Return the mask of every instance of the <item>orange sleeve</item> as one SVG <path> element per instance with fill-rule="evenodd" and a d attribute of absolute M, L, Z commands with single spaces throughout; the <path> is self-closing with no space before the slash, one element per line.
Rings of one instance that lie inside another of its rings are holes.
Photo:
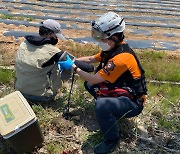
<path fill-rule="evenodd" d="M 94 59 L 99 62 L 101 61 L 101 56 L 100 58 L 101 53 L 102 52 L 98 53 L 95 55 L 94 54 Z"/>
<path fill-rule="evenodd" d="M 116 81 L 125 71 L 129 70 L 134 78 L 136 78 L 140 76 L 141 74 L 139 68 L 135 59 L 134 56 L 128 53 L 124 53 L 117 55 L 108 61 L 107 65 L 105 67 L 98 71 L 98 74 L 104 79 L 112 83 Z"/>

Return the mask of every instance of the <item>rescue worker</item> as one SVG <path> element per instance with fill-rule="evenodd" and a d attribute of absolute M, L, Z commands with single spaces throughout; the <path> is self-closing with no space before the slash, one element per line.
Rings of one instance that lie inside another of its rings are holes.
<path fill-rule="evenodd" d="M 117 146 L 119 139 L 120 135 L 117 126 L 117 119 L 123 117 L 130 118 L 138 115 L 142 112 L 145 99 L 146 91 L 147 93 L 144 71 L 136 55 L 129 45 L 125 43 L 124 38 L 125 23 L 124 18 L 113 12 L 108 12 L 96 20 L 92 22 L 92 37 L 98 41 L 98 45 L 102 48 L 102 52 L 92 56 L 78 58 L 78 60 L 85 61 L 91 63 L 100 62 L 95 74 L 92 74 L 85 72 L 75 65 L 73 61 L 68 57 L 66 61 L 60 62 L 59 63 L 63 69 L 72 69 L 81 77 L 85 80 L 85 88 L 94 96 L 95 100 L 95 110 L 97 119 L 100 126 L 100 129 L 104 136 L 104 140 L 94 147 L 94 152 L 100 154 L 105 154 L 113 151 L 113 149 Z"/>

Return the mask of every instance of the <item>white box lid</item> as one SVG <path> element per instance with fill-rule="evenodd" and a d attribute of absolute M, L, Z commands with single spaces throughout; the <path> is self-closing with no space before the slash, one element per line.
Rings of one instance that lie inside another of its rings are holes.
<path fill-rule="evenodd" d="M 30 122 L 37 118 L 31 107 L 24 97 L 23 96 L 19 91 L 16 91 L 0 99 L 0 133 L 3 137 L 4 136 L 17 132 L 18 132 L 26 125 Z"/>

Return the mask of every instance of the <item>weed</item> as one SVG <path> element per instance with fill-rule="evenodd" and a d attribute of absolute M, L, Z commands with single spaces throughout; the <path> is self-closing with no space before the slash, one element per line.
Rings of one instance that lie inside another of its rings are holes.
<path fill-rule="evenodd" d="M 68 88 L 61 88 L 59 96 L 61 98 L 52 103 L 58 103 L 58 107 L 54 110 L 54 107 L 44 107 L 40 105 L 33 105 L 32 107 L 37 117 L 42 131 L 46 138 L 52 137 L 54 132 L 64 136 L 75 133 L 73 127 L 77 127 L 82 128 L 77 133 L 81 138 L 83 142 L 82 148 L 86 149 L 90 148 L 93 149 L 94 145 L 100 142 L 102 138 L 102 134 L 98 131 L 94 132 L 87 129 L 92 122 L 94 122 L 95 118 L 91 116 L 95 116 L 94 109 L 93 97 L 85 90 L 84 85 L 84 81 L 79 79 L 74 83 L 71 98 L 71 107 L 75 109 L 78 108 L 82 116 L 79 121 L 75 123 L 64 120 L 60 115 L 62 115 L 63 106 L 67 100 L 69 92 L 69 89 L 71 82 L 69 82 Z M 177 113 L 178 115 L 178 108 L 180 97 L 180 86 L 173 85 L 167 84 L 156 84 L 148 83 L 147 85 L 148 91 L 147 102 L 143 111 L 146 113 L 144 117 L 142 113 L 141 119 L 144 124 L 152 127 L 153 129 L 155 123 L 158 129 L 163 130 L 166 132 L 179 132 L 179 123 Z M 146 72 L 147 79 L 154 79 L 170 81 L 180 81 L 180 72 L 179 68 L 180 64 L 179 60 L 175 58 L 170 58 L 163 52 L 145 52 L 143 53 L 139 53 L 138 55 Z M 78 57 L 86 55 L 92 55 L 99 50 L 97 46 L 76 44 L 68 40 L 63 49 L 69 51 Z M 47 153 L 61 153 L 64 148 L 68 149 L 68 145 L 75 145 L 63 138 L 53 138 L 45 141 L 43 148 Z M 11 82 L 15 80 L 15 76 L 14 71 L 5 69 L 0 69 L 0 84 L 3 84 L 12 86 Z M 135 127 L 135 123 L 133 123 L 133 119 L 130 121 L 123 121 L 123 119 L 118 123 L 124 137 L 129 138 L 126 134 L 130 134 Z M 10 93 L 12 90 L 5 89 L 6 93 Z M 92 120 L 90 124 L 86 121 L 82 120 Z M 92 119 L 88 118 L 91 117 Z"/>
<path fill-rule="evenodd" d="M 3 69 L 0 68 L 0 84 L 8 84 L 8 85 L 12 84 L 15 79 L 15 72 L 13 70 Z"/>
<path fill-rule="evenodd" d="M 150 94 L 148 94 L 148 99 L 152 101 L 148 103 L 147 103 L 145 107 L 145 110 L 151 112 L 151 115 L 155 117 L 157 120 L 157 125 L 163 129 L 167 129 L 171 131 L 176 131 L 177 133 L 179 126 L 178 121 L 176 118 L 176 114 L 178 111 L 178 105 L 180 97 L 180 86 L 171 85 L 167 84 L 156 85 L 148 83 L 148 87 Z"/>
<path fill-rule="evenodd" d="M 13 16 L 10 14 L 2 14 L 1 13 L 0 18 L 5 19 L 13 19 Z"/>
<path fill-rule="evenodd" d="M 77 82 L 78 87 L 74 88 L 72 94 L 73 94 L 72 97 L 72 102 L 74 102 L 74 105 L 75 107 L 79 107 L 84 109 L 86 113 L 93 113 L 94 111 L 94 103 L 92 99 L 92 96 L 85 90 L 84 85 L 84 81 L 80 79 L 79 81 L 78 79 L 78 84 Z"/>
<path fill-rule="evenodd" d="M 151 60 L 152 59 L 157 60 L 158 59 L 162 59 L 166 56 L 165 52 L 161 51 L 162 52 L 153 52 L 155 51 L 148 52 L 150 51 L 146 52 L 146 51 L 142 53 L 141 52 L 140 57 L 143 59 L 147 59 Z"/>
<path fill-rule="evenodd" d="M 34 18 L 30 17 L 29 18 L 28 16 L 27 21 L 31 21 L 36 20 Z"/>
<path fill-rule="evenodd" d="M 151 84 L 149 83 L 147 87 L 148 87 L 149 92 L 148 96 L 151 100 L 151 98 L 157 96 L 155 97 L 160 97 L 158 98 L 162 101 L 161 104 L 162 110 L 173 106 L 178 105 L 178 102 L 180 98 L 180 86 L 174 85 L 165 84 L 157 85 Z"/>
<path fill-rule="evenodd" d="M 179 124 L 177 119 L 173 118 L 174 119 L 168 119 L 165 117 L 163 117 L 159 119 L 158 122 L 159 126 L 163 128 L 163 129 L 167 129 L 172 131 L 176 131 L 177 132 L 179 130 L 180 124 Z"/>
<path fill-rule="evenodd" d="M 96 45 L 95 45 L 88 43 L 87 44 L 75 43 L 74 41 L 68 40 L 70 41 L 67 41 L 63 44 L 61 45 L 61 49 L 64 50 L 68 51 L 74 55 L 74 56 L 79 57 L 85 56 L 89 55 L 89 56 L 99 52 L 100 50 L 100 48 Z"/>
<path fill-rule="evenodd" d="M 148 95 L 148 97 L 152 97 L 158 94 L 159 92 L 159 85 L 155 85 L 150 83 L 147 83 Z"/>
<path fill-rule="evenodd" d="M 14 20 L 12 19 L 23 21 L 32 21 L 35 19 L 31 17 L 17 16 L 10 14 L 0 14 L 0 18 L 5 19 L 9 19 Z"/>
<path fill-rule="evenodd" d="M 50 153 L 59 154 L 57 153 L 62 153 L 62 145 L 60 143 L 52 142 L 48 144 L 47 147 L 47 151 Z"/>
<path fill-rule="evenodd" d="M 57 113 L 55 111 L 54 112 L 52 108 L 47 108 L 49 109 L 44 108 L 40 105 L 33 105 L 32 107 L 34 111 L 38 118 L 38 120 L 43 130 L 45 131 L 51 128 L 51 125 L 53 120 Z"/>
<path fill-rule="evenodd" d="M 84 140 L 86 140 L 86 141 L 82 146 L 83 148 L 87 147 L 91 147 L 92 148 L 97 144 L 103 139 L 103 137 L 102 133 L 98 131 L 98 132 L 93 133 L 89 134 L 87 134 L 83 136 Z"/>
<path fill-rule="evenodd" d="M 180 60 L 175 57 L 170 57 L 170 58 L 163 52 L 144 52 L 139 54 L 140 60 L 146 73 L 146 77 L 149 79 L 153 79 L 163 81 L 161 80 L 170 81 L 176 81 L 176 82 L 180 81 L 180 69 L 178 69 L 180 66 Z"/>
<path fill-rule="evenodd" d="M 0 154 L 3 154 L 3 149 L 0 149 Z"/>

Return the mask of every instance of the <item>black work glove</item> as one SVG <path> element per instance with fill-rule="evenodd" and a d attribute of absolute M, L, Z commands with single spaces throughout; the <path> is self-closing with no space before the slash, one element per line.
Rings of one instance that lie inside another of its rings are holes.
<path fill-rule="evenodd" d="M 74 62 L 76 66 L 80 68 L 82 70 L 86 72 L 93 72 L 94 70 L 94 66 L 84 61 L 81 61 L 75 60 L 75 62 Z"/>

